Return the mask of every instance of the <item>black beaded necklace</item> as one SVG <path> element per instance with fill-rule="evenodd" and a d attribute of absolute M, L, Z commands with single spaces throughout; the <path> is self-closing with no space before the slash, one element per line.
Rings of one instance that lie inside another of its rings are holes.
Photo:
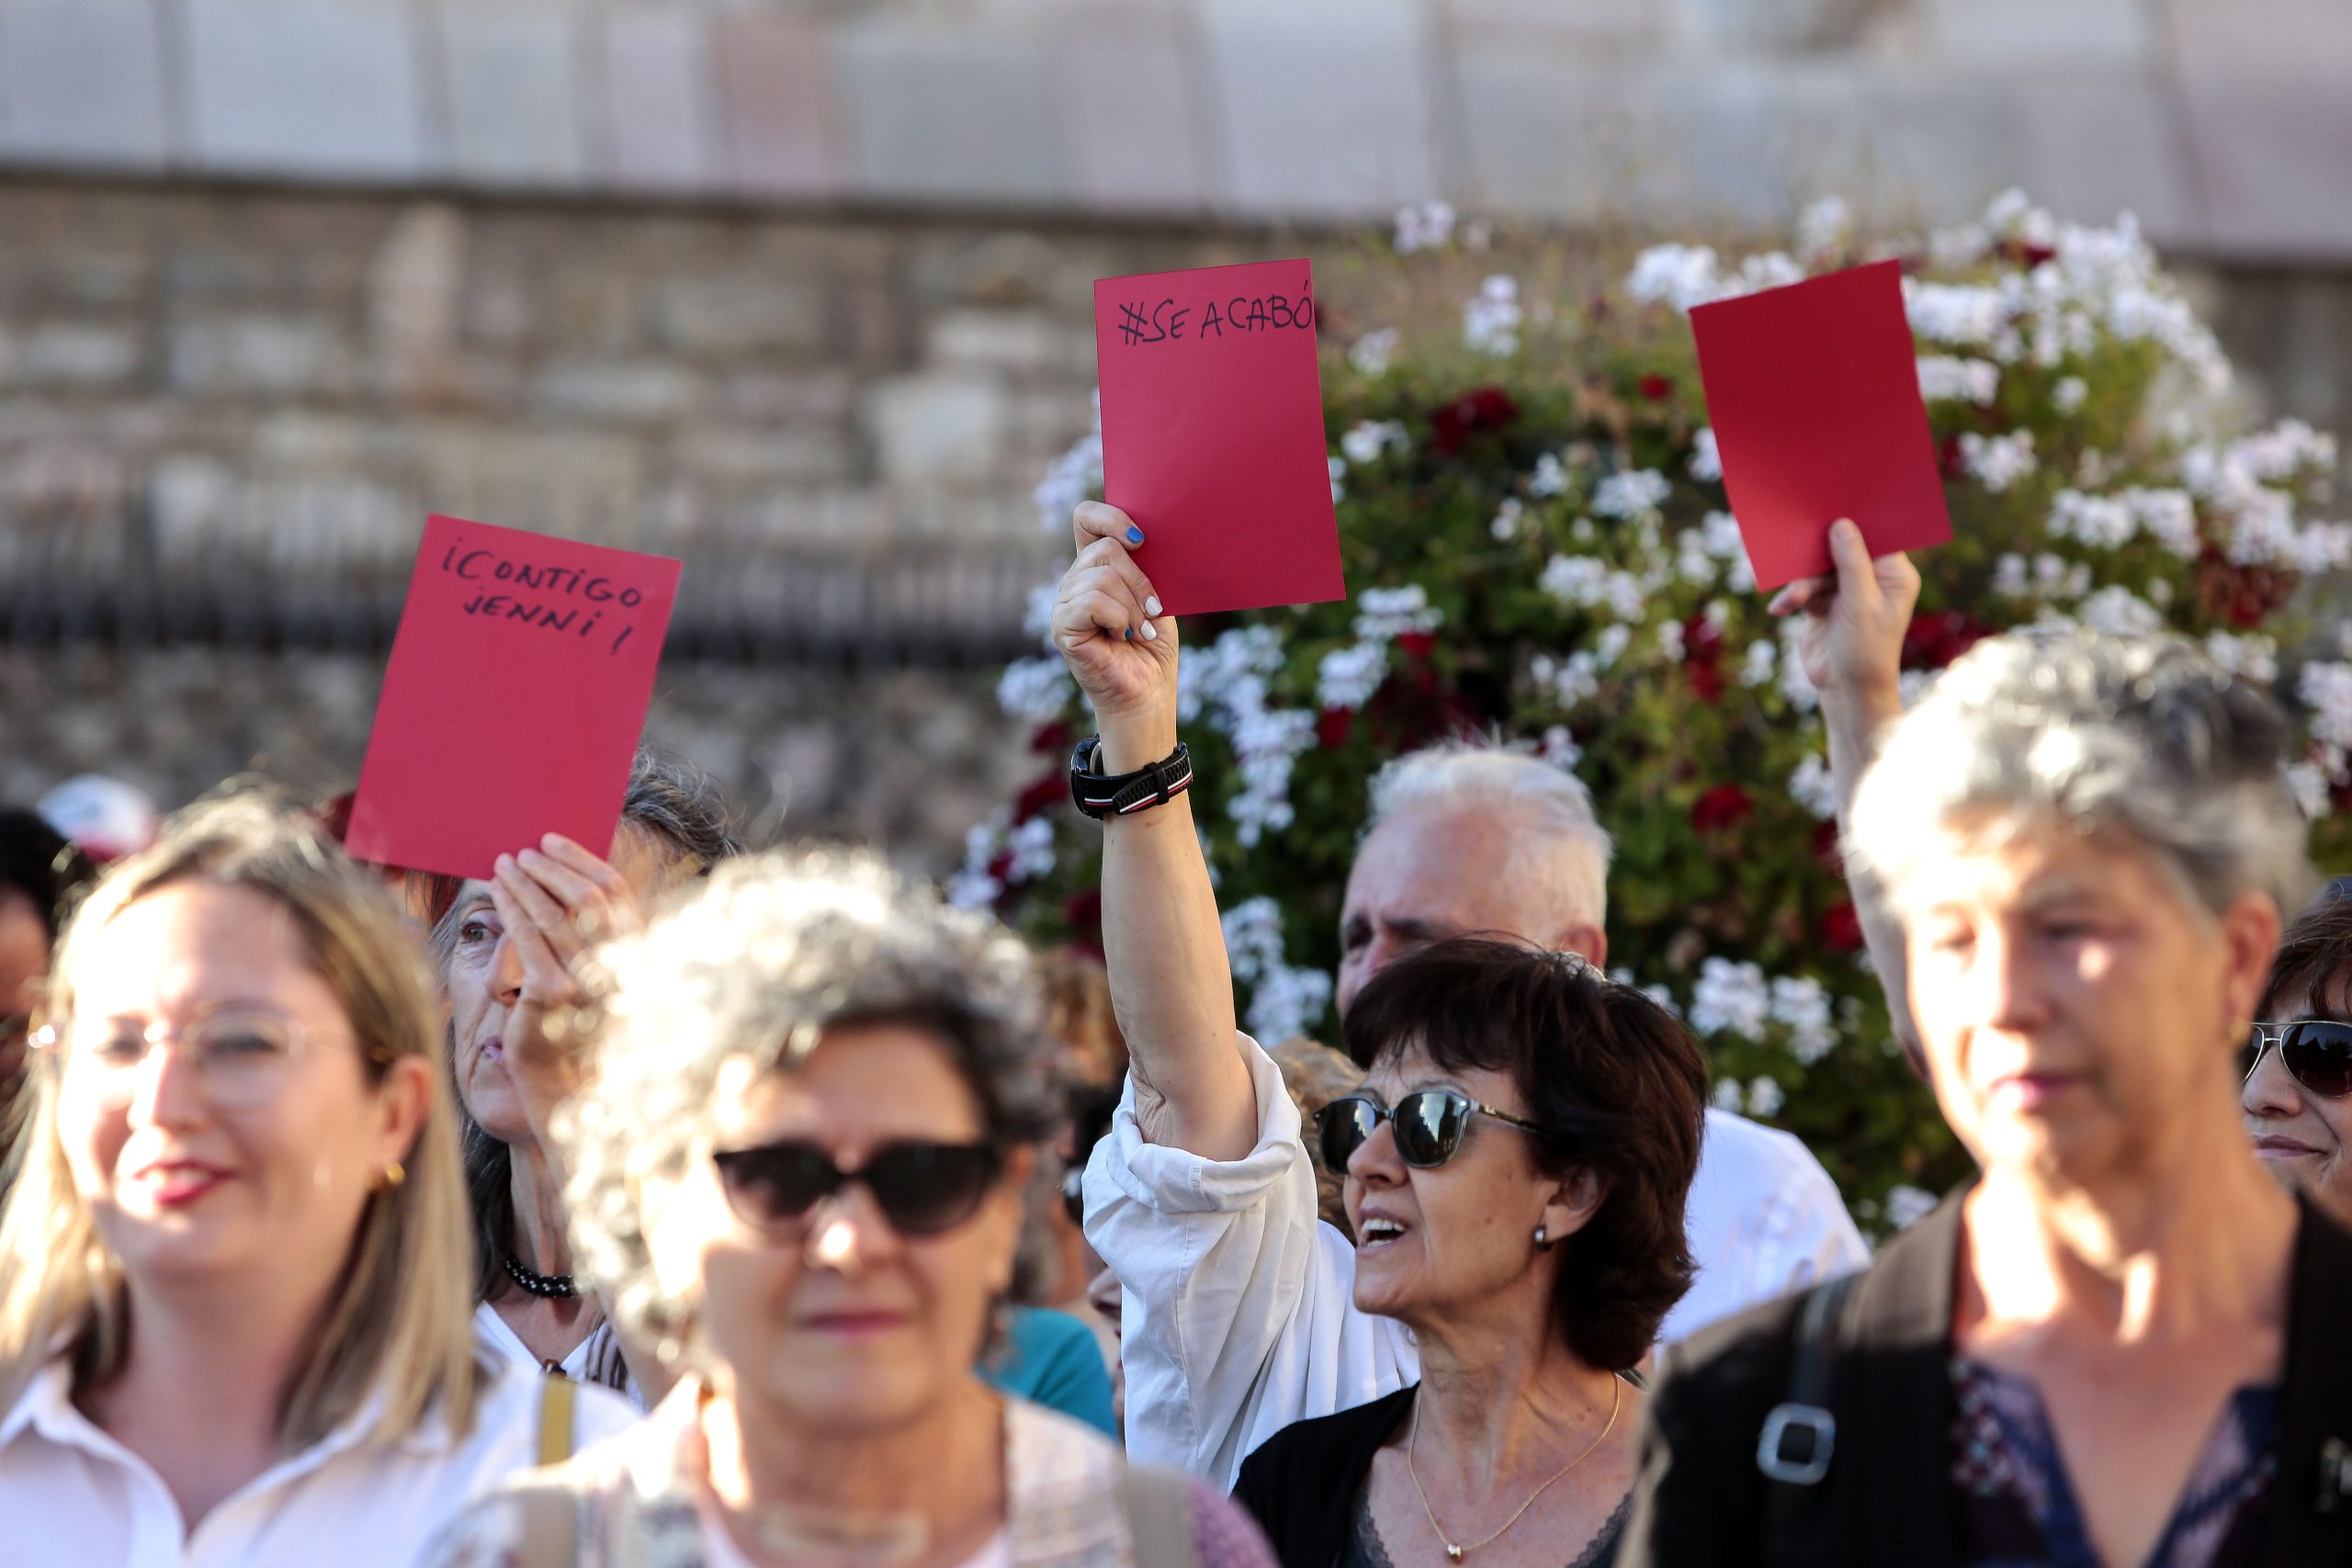
<path fill-rule="evenodd" d="M 502 1252 L 501 1262 L 514 1282 L 528 1293 L 543 1299 L 569 1299 L 578 1294 L 572 1276 L 541 1274 L 529 1269 L 510 1253 Z"/>

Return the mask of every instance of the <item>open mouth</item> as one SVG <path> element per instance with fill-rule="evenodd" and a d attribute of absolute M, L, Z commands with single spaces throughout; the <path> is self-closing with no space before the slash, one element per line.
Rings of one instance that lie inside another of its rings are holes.
<path fill-rule="evenodd" d="M 1394 1243 L 1404 1235 L 1408 1227 L 1394 1220 L 1383 1217 L 1374 1217 L 1363 1220 L 1359 1226 L 1359 1251 L 1374 1250 Z"/>

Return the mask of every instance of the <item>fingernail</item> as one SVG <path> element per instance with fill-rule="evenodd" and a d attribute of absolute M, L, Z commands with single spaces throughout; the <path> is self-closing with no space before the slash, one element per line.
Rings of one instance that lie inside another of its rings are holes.
<path fill-rule="evenodd" d="M 1147 597 L 1145 608 L 1148 615 L 1154 617 L 1158 617 L 1163 614 L 1161 603 L 1156 595 Z"/>
<path fill-rule="evenodd" d="M 1155 626 L 1148 621 L 1142 627 L 1142 635 L 1146 640 L 1156 640 L 1158 633 Z"/>
<path fill-rule="evenodd" d="M 1124 636 L 1125 640 L 1132 641 L 1135 636 L 1135 632 L 1133 627 L 1125 629 Z"/>
<path fill-rule="evenodd" d="M 1126 531 L 1126 540 L 1132 545 L 1142 545 L 1145 536 L 1142 530 L 1137 526 L 1131 525 Z"/>

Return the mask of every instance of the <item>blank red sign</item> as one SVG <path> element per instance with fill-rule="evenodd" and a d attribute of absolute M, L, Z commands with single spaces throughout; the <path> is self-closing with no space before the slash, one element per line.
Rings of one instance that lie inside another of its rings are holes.
<path fill-rule="evenodd" d="M 1329 601 L 1345 597 L 1324 426 L 1310 266 L 1302 259 L 1098 280 L 1095 294 L 1106 500 L 1128 513 L 1147 536 L 1136 558 L 1169 614 L 1185 615 Z"/>
<path fill-rule="evenodd" d="M 1895 262 L 1888 260 L 1694 309 L 1690 312 L 1711 420 L 1718 442 L 1725 488 L 1760 589 L 1831 570 L 1826 531 L 1841 517 L 1858 523 L 1874 556 L 1943 543 L 1951 531 Z"/>
<path fill-rule="evenodd" d="M 352 811 L 347 847 L 360 860 L 465 877 L 488 878 L 496 856 L 534 846 L 550 830 L 608 854 L 651 693 L 682 570 L 680 561 L 436 515 L 429 518 L 395 638 Z"/>

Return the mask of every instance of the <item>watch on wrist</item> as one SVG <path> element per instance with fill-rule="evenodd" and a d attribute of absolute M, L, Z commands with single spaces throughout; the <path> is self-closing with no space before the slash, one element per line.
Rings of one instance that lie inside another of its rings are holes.
<path fill-rule="evenodd" d="M 1106 776 L 1095 771 L 1101 738 L 1091 736 L 1078 744 L 1070 761 L 1069 780 L 1072 800 L 1081 813 L 1095 818 L 1133 814 L 1168 802 L 1189 787 L 1193 777 L 1188 750 L 1181 741 L 1168 757 L 1131 773 Z"/>

